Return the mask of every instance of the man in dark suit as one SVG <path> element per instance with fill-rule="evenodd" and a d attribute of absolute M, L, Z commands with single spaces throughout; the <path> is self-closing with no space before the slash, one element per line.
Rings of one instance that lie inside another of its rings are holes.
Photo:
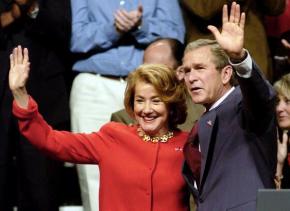
<path fill-rule="evenodd" d="M 157 40 L 153 42 L 146 48 L 144 52 L 143 63 L 158 63 L 166 65 L 174 70 L 176 70 L 179 65 L 180 67 L 181 60 L 183 53 L 184 46 L 177 40 L 169 38 L 163 38 Z M 188 110 L 187 111 L 188 113 L 186 121 L 181 125 L 177 126 L 181 129 L 186 131 L 190 131 L 194 123 L 200 116 L 204 110 L 203 106 L 199 105 L 193 104 L 191 98 L 190 100 L 190 96 L 187 101 Z M 111 116 L 111 121 L 120 122 L 127 124 L 131 124 L 134 123 L 134 119 L 128 115 L 129 114 L 124 109 L 114 112 Z"/>
<path fill-rule="evenodd" d="M 243 48 L 244 42 L 244 35 L 245 13 L 241 14 L 239 5 L 233 2 L 229 16 L 226 4 L 223 9 L 223 24 L 221 33 L 215 26 L 207 26 L 217 40 L 198 40 L 189 44 L 186 48 L 183 60 L 183 69 L 184 79 L 194 103 L 202 104 L 206 107 L 206 111 L 195 126 L 184 149 L 186 161 L 183 170 L 184 177 L 197 200 L 197 211 L 224 211 L 228 210 L 237 211 L 255 211 L 257 190 L 261 188 L 274 188 L 274 179 L 276 164 L 276 155 L 277 151 L 275 136 L 275 94 L 272 87 L 261 74 L 257 65 L 253 62 L 249 53 Z M 232 81 L 233 71 L 235 72 L 240 86 L 234 87 Z M 200 149 L 201 157 L 194 157 L 192 151 Z M 201 160 L 200 175 L 196 167 Z M 196 182 L 198 189 L 195 188 L 194 182 Z"/>

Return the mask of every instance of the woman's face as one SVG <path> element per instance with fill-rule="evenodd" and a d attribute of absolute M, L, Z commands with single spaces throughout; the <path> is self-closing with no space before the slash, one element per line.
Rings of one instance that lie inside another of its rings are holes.
<path fill-rule="evenodd" d="M 276 107 L 276 113 L 278 124 L 281 129 L 290 129 L 290 99 L 289 99 L 282 95 L 278 95 L 278 101 Z"/>
<path fill-rule="evenodd" d="M 138 81 L 135 88 L 134 105 L 134 115 L 137 122 L 140 126 L 143 131 L 148 135 L 153 136 L 157 136 L 164 135 L 168 130 L 168 110 L 166 105 L 161 99 L 155 88 L 150 84 L 142 81 Z"/>

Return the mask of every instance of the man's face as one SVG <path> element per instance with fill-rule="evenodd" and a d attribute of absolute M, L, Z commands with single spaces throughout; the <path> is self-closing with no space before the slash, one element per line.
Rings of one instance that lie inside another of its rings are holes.
<path fill-rule="evenodd" d="M 218 71 L 215 64 L 213 62 L 213 56 L 208 46 L 204 46 L 193 50 L 186 53 L 183 58 L 183 63 L 182 65 L 184 73 L 184 78 L 186 85 L 194 103 L 203 104 L 206 108 L 210 108 L 210 106 L 218 100 L 226 91 L 225 87 L 225 83 L 228 82 L 225 78 L 224 69 L 222 71 Z"/>
<path fill-rule="evenodd" d="M 143 63 L 146 64 L 163 64 L 169 67 L 169 68 L 176 69 L 177 65 L 177 62 L 172 55 L 172 52 L 168 43 L 166 42 L 160 41 L 159 43 L 157 40 L 157 42 L 153 44 L 146 49 L 144 53 Z"/>

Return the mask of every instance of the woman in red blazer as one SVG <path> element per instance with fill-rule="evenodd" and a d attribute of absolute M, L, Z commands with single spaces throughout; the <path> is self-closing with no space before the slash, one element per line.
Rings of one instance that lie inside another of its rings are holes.
<path fill-rule="evenodd" d="M 176 129 L 177 124 L 183 123 L 186 117 L 186 91 L 183 83 L 177 80 L 174 71 L 162 65 L 142 65 L 129 75 L 125 98 L 125 108 L 137 121 L 137 125 L 129 126 L 112 122 L 106 124 L 97 132 L 89 134 L 81 133 L 77 134 L 69 132 L 53 130 L 45 121 L 38 111 L 37 104 L 27 92 L 25 86 L 29 70 L 28 50 L 17 46 L 9 58 L 11 67 L 9 75 L 10 88 L 14 96 L 13 113 L 18 118 L 20 131 L 30 142 L 42 151 L 60 160 L 75 163 L 98 164 L 100 169 L 100 211 L 107 211 L 162 211 L 166 210 L 175 211 L 183 211 L 188 210 L 188 193 L 181 172 L 183 161 L 183 154 L 182 150 L 188 134 Z"/>

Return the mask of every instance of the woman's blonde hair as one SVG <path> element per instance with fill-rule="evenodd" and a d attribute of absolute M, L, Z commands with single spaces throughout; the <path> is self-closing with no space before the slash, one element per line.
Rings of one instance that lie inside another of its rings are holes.
<path fill-rule="evenodd" d="M 287 98 L 288 99 L 290 99 L 290 73 L 285 75 L 282 78 L 274 83 L 274 89 L 276 90 L 277 94 L 278 94 Z"/>
<path fill-rule="evenodd" d="M 135 88 L 137 83 L 141 81 L 152 85 L 160 96 L 160 99 L 165 103 L 167 107 L 169 112 L 168 121 L 168 125 L 170 129 L 176 129 L 177 125 L 184 123 L 187 115 L 187 108 L 186 103 L 187 91 L 183 82 L 179 81 L 176 77 L 175 71 L 164 65 L 158 64 L 145 64 L 140 66 L 134 71 L 129 74 L 127 81 L 127 87 L 126 87 L 124 103 L 126 111 L 134 118 L 134 104 Z"/>

